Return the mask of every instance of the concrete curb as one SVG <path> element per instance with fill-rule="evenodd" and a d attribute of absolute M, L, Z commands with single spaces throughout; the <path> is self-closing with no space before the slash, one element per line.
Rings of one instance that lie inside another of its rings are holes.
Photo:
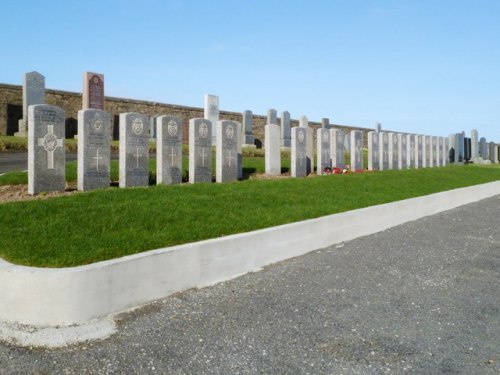
<path fill-rule="evenodd" d="M 453 190 L 361 209 L 256 231 L 151 251 L 121 258 L 73 268 L 49 269 L 18 266 L 0 260 L 0 339 L 15 341 L 19 344 L 43 346 L 59 346 L 80 341 L 102 337 L 111 334 L 114 329 L 105 323 L 102 330 L 89 328 L 94 321 L 99 327 L 109 316 L 190 288 L 206 286 L 233 278 L 249 272 L 258 270 L 267 265 L 335 244 L 378 232 L 400 224 L 500 194 L 500 180 L 491 183 Z M 69 330 L 74 333 L 62 334 L 55 344 L 44 334 L 38 335 L 35 341 L 22 332 L 38 331 L 52 327 Z M 86 335 L 81 332 L 93 332 Z M 79 334 L 78 326 L 82 328 Z"/>

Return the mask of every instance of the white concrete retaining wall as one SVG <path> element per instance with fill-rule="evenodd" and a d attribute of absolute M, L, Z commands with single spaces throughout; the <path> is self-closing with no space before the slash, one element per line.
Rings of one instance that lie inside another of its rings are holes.
<path fill-rule="evenodd" d="M 233 278 L 272 263 L 296 256 L 337 243 L 350 240 L 462 205 L 500 194 L 500 181 L 489 183 L 361 209 L 257 231 L 151 251 L 118 259 L 73 268 L 51 269 L 34 268 L 14 265 L 0 260 L 0 322 L 8 324 L 19 324 L 41 327 L 67 326 L 85 324 L 94 319 L 99 319 L 190 288 L 204 286 Z"/>

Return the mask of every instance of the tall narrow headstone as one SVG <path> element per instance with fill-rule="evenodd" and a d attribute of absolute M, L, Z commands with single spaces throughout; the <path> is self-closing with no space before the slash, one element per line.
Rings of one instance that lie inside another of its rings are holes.
<path fill-rule="evenodd" d="M 147 186 L 149 182 L 149 120 L 148 116 L 137 113 L 124 113 L 119 115 L 120 136 L 119 143 L 119 185 L 121 188 L 137 186 Z"/>
<path fill-rule="evenodd" d="M 423 163 L 423 153 L 424 145 L 423 138 L 425 138 L 421 135 L 417 135 L 415 136 L 416 144 L 416 151 L 415 168 L 421 168 L 424 166 Z"/>
<path fill-rule="evenodd" d="M 492 163 L 496 163 L 498 156 L 497 158 L 496 152 L 497 152 L 495 143 L 494 142 L 490 142 L 489 145 L 489 151 L 488 153 L 489 159 Z"/>
<path fill-rule="evenodd" d="M 216 135 L 217 139 L 216 150 L 216 182 L 220 183 L 225 182 L 233 181 L 238 179 L 238 146 L 240 138 L 240 131 L 241 125 L 233 121 L 223 120 L 216 123 Z"/>
<path fill-rule="evenodd" d="M 265 168 L 266 174 L 274 176 L 281 174 L 281 157 L 280 140 L 281 136 L 280 131 L 280 127 L 275 124 L 267 124 L 265 127 Z"/>
<path fill-rule="evenodd" d="M 415 135 L 413 134 L 408 134 L 406 135 L 407 141 L 407 167 L 410 168 L 415 168 Z"/>
<path fill-rule="evenodd" d="M 449 152 L 450 148 L 449 143 L 449 138 L 447 137 L 443 137 L 443 156 L 442 154 L 443 162 L 443 166 L 447 166 L 449 163 Z"/>
<path fill-rule="evenodd" d="M 374 131 L 377 131 L 375 132 L 379 133 L 383 130 L 381 130 L 381 125 L 380 123 L 376 123 L 375 126 Z"/>
<path fill-rule="evenodd" d="M 388 133 L 389 158 L 389 169 L 398 169 L 398 164 L 399 156 L 398 151 L 399 147 L 398 138 L 396 133 Z"/>
<path fill-rule="evenodd" d="M 397 133 L 398 143 L 398 169 L 407 169 L 408 165 L 407 141 L 407 139 L 406 134 Z"/>
<path fill-rule="evenodd" d="M 23 80 L 23 117 L 18 123 L 18 131 L 13 135 L 23 137 L 27 137 L 28 133 L 28 110 L 29 106 L 39 104 L 45 104 L 45 77 L 39 73 L 35 71 L 24 74 Z"/>
<path fill-rule="evenodd" d="M 309 124 L 307 116 L 301 116 L 299 120 L 299 127 L 305 128 L 307 134 L 306 138 L 307 146 L 306 144 L 307 152 L 306 150 L 307 158 L 307 174 L 313 173 L 314 169 L 314 146 L 313 129 L 309 127 Z"/>
<path fill-rule="evenodd" d="M 326 128 L 321 128 L 317 129 L 317 165 L 318 163 L 317 170 L 317 174 L 320 175 L 324 174 L 326 168 L 331 169 L 331 149 L 330 134 L 330 130 Z"/>
<path fill-rule="evenodd" d="M 219 119 L 220 112 L 219 109 L 219 97 L 215 95 L 205 94 L 204 99 L 204 118 L 210 121 L 211 127 L 214 126 Z M 216 137 L 214 131 L 211 135 L 212 146 L 216 144 Z"/>
<path fill-rule="evenodd" d="M 384 132 L 377 132 L 377 133 L 379 137 L 379 164 L 380 170 L 386 170 L 390 169 L 389 164 L 389 137 L 388 133 Z"/>
<path fill-rule="evenodd" d="M 152 140 L 157 138 L 157 120 L 159 116 L 151 116 L 150 119 L 150 139 L 152 139 Z"/>
<path fill-rule="evenodd" d="M 455 162 L 463 163 L 464 159 L 464 134 L 462 133 L 456 133 L 455 139 L 455 143 L 457 150 L 456 154 L 455 155 Z"/>
<path fill-rule="evenodd" d="M 464 137 L 464 161 L 468 161 L 471 160 L 472 156 L 471 146 L 471 138 Z"/>
<path fill-rule="evenodd" d="M 94 189 L 110 187 L 110 117 L 108 113 L 98 109 L 87 109 L 78 111 L 78 155 L 77 182 L 78 190 L 84 191 Z"/>
<path fill-rule="evenodd" d="M 303 177 L 307 176 L 307 135 L 307 129 L 302 127 L 293 127 L 291 135 L 291 177 Z"/>
<path fill-rule="evenodd" d="M 437 161 L 436 167 L 442 167 L 444 166 L 443 159 L 443 138 L 441 137 L 437 137 L 436 157 Z"/>
<path fill-rule="evenodd" d="M 322 118 L 321 121 L 321 127 L 326 129 L 330 129 L 330 127 L 329 118 Z"/>
<path fill-rule="evenodd" d="M 430 167 L 430 151 L 431 147 L 430 142 L 430 137 L 428 136 L 422 136 L 422 144 L 423 142 L 422 149 L 422 168 L 426 168 Z"/>
<path fill-rule="evenodd" d="M 211 146 L 212 134 L 212 125 L 211 121 L 204 119 L 197 118 L 189 120 L 189 182 L 191 183 L 212 182 L 212 150 Z"/>
<path fill-rule="evenodd" d="M 156 118 L 157 134 L 156 143 L 157 147 L 156 158 L 157 162 L 156 169 L 156 180 L 157 184 L 180 184 L 182 181 L 182 123 L 179 117 L 163 115 Z"/>
<path fill-rule="evenodd" d="M 479 157 L 479 142 L 478 131 L 475 129 L 474 128 L 471 132 L 471 158 L 475 158 Z"/>
<path fill-rule="evenodd" d="M 83 81 L 82 104 L 82 109 L 97 109 L 104 110 L 104 76 L 103 74 L 88 72 L 83 72 Z"/>
<path fill-rule="evenodd" d="M 28 193 L 32 195 L 42 192 L 57 191 L 65 191 L 65 151 L 64 147 L 65 131 L 65 113 L 63 109 L 49 105 L 39 104 L 37 105 L 31 105 L 28 109 Z"/>
<path fill-rule="evenodd" d="M 448 162 L 450 163 L 454 163 L 455 161 L 455 156 L 458 155 L 456 151 L 457 150 L 455 142 L 456 142 L 456 135 L 454 134 L 450 134 L 448 137 L 448 147 L 449 145 L 448 152 Z"/>
<path fill-rule="evenodd" d="M 358 130 L 352 130 L 351 133 L 351 148 L 350 146 L 351 151 L 350 156 L 351 154 L 351 171 L 358 171 L 363 170 L 363 135 L 362 131 Z"/>
<path fill-rule="evenodd" d="M 291 127 L 290 114 L 288 111 L 284 111 L 281 115 L 281 147 L 285 149 L 289 149 L 291 146 Z"/>
<path fill-rule="evenodd" d="M 253 132 L 253 115 L 252 111 L 248 110 L 247 110 L 242 113 L 242 134 L 242 143 L 244 147 L 251 147 L 255 148 Z"/>
<path fill-rule="evenodd" d="M 379 162 L 379 154 L 380 156 L 379 147 L 379 136 L 378 132 L 374 131 L 370 131 L 368 134 L 368 138 L 367 142 L 368 148 L 368 170 L 374 171 L 380 169 Z"/>
<path fill-rule="evenodd" d="M 277 125 L 277 111 L 274 109 L 268 109 L 267 114 L 267 124 L 273 124 Z"/>
<path fill-rule="evenodd" d="M 437 137 L 433 136 L 432 136 L 430 140 L 431 144 L 431 150 L 430 165 L 431 167 L 435 167 L 438 166 L 437 163 Z"/>
<path fill-rule="evenodd" d="M 344 169 L 345 165 L 344 154 L 344 132 L 341 130 L 332 128 L 331 130 L 330 128 L 331 149 L 332 168 L 334 167 Z"/>
<path fill-rule="evenodd" d="M 487 158 L 488 153 L 487 152 L 487 143 L 485 138 L 481 136 L 479 146 L 479 151 L 480 157 L 486 160 Z"/>

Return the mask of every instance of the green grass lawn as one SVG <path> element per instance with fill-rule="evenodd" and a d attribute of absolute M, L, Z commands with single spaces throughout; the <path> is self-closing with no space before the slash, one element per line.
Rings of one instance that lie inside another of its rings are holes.
<path fill-rule="evenodd" d="M 369 206 L 492 181 L 500 180 L 500 168 L 496 166 L 478 166 L 469 165 L 411 170 L 324 176 L 295 179 L 260 180 L 252 179 L 224 184 L 203 184 L 171 186 L 155 186 L 125 189 L 112 188 L 50 199 L 0 204 L 0 257 L 13 263 L 43 267 L 61 267 L 81 265 L 168 246 L 249 231 Z M 244 162 L 246 167 L 261 170 L 262 157 Z"/>

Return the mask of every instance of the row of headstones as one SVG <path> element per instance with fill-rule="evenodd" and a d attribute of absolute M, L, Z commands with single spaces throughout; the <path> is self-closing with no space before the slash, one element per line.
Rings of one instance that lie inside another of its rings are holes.
<path fill-rule="evenodd" d="M 65 191 L 65 156 L 64 141 L 65 137 L 64 110 L 58 107 L 42 104 L 30 106 L 28 112 L 28 190 L 29 194 L 51 191 Z M 78 111 L 78 164 L 77 177 L 79 190 L 87 190 L 109 187 L 110 183 L 110 121 L 108 113 L 96 108 Z M 149 185 L 149 116 L 137 113 L 123 113 L 119 119 L 120 132 L 119 149 L 119 187 L 144 186 Z M 158 118 L 157 131 L 157 184 L 179 184 L 182 179 L 182 131 L 181 120 L 174 116 L 162 116 Z M 215 130 L 217 142 L 216 147 L 216 182 L 224 182 L 235 180 L 242 177 L 241 123 L 223 120 L 216 123 Z M 189 124 L 189 183 L 212 182 L 212 123 L 205 119 L 190 119 Z"/>
<path fill-rule="evenodd" d="M 450 154 L 450 161 L 458 162 L 471 161 L 475 163 L 483 163 L 487 162 L 492 163 L 499 163 L 500 145 L 493 142 L 488 143 L 484 137 L 479 138 L 477 129 L 472 129 L 470 138 L 465 137 L 465 132 L 463 132 L 449 135 L 450 149 L 454 150 Z"/>

